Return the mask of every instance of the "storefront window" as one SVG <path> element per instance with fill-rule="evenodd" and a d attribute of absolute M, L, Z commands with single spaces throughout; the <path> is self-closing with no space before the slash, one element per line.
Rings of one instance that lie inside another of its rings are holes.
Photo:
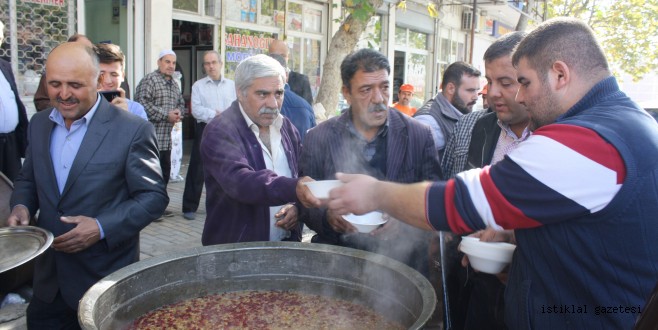
<path fill-rule="evenodd" d="M 409 33 L 408 46 L 412 48 L 419 49 L 427 49 L 427 43 L 428 35 L 424 33 L 414 31 L 410 30 Z"/>
<path fill-rule="evenodd" d="M 442 62 L 451 62 L 450 55 L 450 40 L 446 38 L 441 38 L 440 53 L 439 60 Z"/>
<path fill-rule="evenodd" d="M 306 39 L 304 52 L 305 56 L 304 62 L 305 64 L 303 73 L 307 75 L 309 79 L 314 100 L 319 89 L 321 80 L 320 68 L 321 54 L 321 40 L 316 40 Z"/>
<path fill-rule="evenodd" d="M 406 82 L 414 86 L 414 96 L 411 102 L 411 106 L 419 108 L 424 102 L 424 97 L 426 90 L 426 72 L 428 72 L 427 67 L 427 55 L 415 54 L 412 53 L 408 55 L 407 64 Z"/>
<path fill-rule="evenodd" d="M 302 5 L 297 3 L 289 2 L 288 6 L 287 21 L 287 28 L 291 31 L 302 31 Z"/>
<path fill-rule="evenodd" d="M 304 12 L 303 24 L 304 26 L 304 31 L 310 33 L 322 33 L 322 12 L 323 11 L 309 8 L 306 8 Z"/>
<path fill-rule="evenodd" d="M 300 71 L 302 57 L 301 59 L 301 38 L 297 37 L 291 37 L 289 36 L 286 40 L 289 50 L 289 57 L 287 65 L 293 71 Z"/>
<path fill-rule="evenodd" d="M 432 70 L 427 70 L 428 64 L 428 55 L 427 44 L 428 34 L 411 30 L 406 28 L 396 27 L 395 43 L 396 47 L 393 69 L 394 85 L 393 100 L 397 102 L 397 94 L 399 87 L 403 82 L 414 86 L 414 97 L 411 102 L 412 106 L 418 107 L 423 104 L 426 92 L 426 83 L 428 80 L 427 72 Z"/>
<path fill-rule="evenodd" d="M 173 3 L 173 8 L 176 9 L 195 12 L 196 13 L 198 13 L 199 9 L 198 4 L 198 0 L 174 0 Z"/>
<path fill-rule="evenodd" d="M 398 46 L 406 46 L 407 39 L 406 32 L 407 34 L 407 29 L 396 27 L 395 30 L 395 45 Z"/>
<path fill-rule="evenodd" d="M 258 18 L 258 24 L 266 26 L 275 26 L 281 28 L 284 26 L 285 10 L 285 4 L 284 0 L 261 0 L 261 14 Z M 229 6 L 231 6 L 231 3 L 241 3 L 238 1 L 233 2 L 229 2 Z"/>
<path fill-rule="evenodd" d="M 221 17 L 221 0 L 206 0 L 205 5 L 205 14 L 209 16 L 212 16 L 217 18 Z"/>
<path fill-rule="evenodd" d="M 0 19 L 5 25 L 5 38 L 0 50 L 0 58 L 18 63 L 17 87 L 23 96 L 32 95 L 36 90 L 41 73 L 45 70 L 45 62 L 50 51 L 59 44 L 66 41 L 69 36 L 69 27 L 76 25 L 76 18 L 68 16 L 68 2 L 53 2 L 56 4 L 41 4 L 24 1 L 17 1 L 15 14 L 18 28 L 16 40 L 12 40 L 10 33 L 10 18 L 9 3 L 3 1 L 0 5 Z M 11 45 L 17 45 L 17 54 L 11 54 Z M 26 102 L 29 111 L 32 106 L 32 102 Z"/>

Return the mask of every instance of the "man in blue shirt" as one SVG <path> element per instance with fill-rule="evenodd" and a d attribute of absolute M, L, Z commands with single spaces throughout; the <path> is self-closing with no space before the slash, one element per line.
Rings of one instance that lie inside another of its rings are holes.
<path fill-rule="evenodd" d="M 118 45 L 103 43 L 95 45 L 99 59 L 100 71 L 98 86 L 98 91 L 120 91 L 120 96 L 111 100 L 112 104 L 120 108 L 147 120 L 148 118 L 143 106 L 139 103 L 126 98 L 126 91 L 120 87 L 125 78 L 125 70 L 124 65 L 125 61 L 125 57 Z"/>

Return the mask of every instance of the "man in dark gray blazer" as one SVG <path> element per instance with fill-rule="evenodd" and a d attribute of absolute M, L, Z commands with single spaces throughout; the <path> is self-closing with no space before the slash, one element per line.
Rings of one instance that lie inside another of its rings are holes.
<path fill-rule="evenodd" d="M 341 65 L 341 74 L 343 82 L 342 93 L 350 105 L 341 116 L 330 119 L 309 130 L 305 139 L 300 160 L 300 175 L 309 176 L 316 180 L 335 179 L 335 172 L 368 174 L 389 181 L 409 183 L 440 178 L 440 168 L 430 128 L 388 106 L 390 65 L 387 58 L 379 52 L 367 48 L 348 55 Z M 317 233 L 312 242 L 342 245 L 380 253 L 406 263 L 427 275 L 429 235 L 395 220 L 390 220 L 381 228 L 371 234 L 358 234 L 352 225 L 340 216 L 325 208 L 303 209 L 301 220 Z"/>
<path fill-rule="evenodd" d="M 51 232 L 55 237 L 52 247 L 36 259 L 33 283 L 34 294 L 27 311 L 27 328 L 40 329 L 79 329 L 77 318 L 78 302 L 88 288 L 105 276 L 138 260 L 139 256 L 139 231 L 162 214 L 168 202 L 159 162 L 155 133 L 152 124 L 109 103 L 97 94 L 98 58 L 91 48 L 80 43 L 67 42 L 55 48 L 48 57 L 47 76 L 48 94 L 55 108 L 37 113 L 32 118 L 28 132 L 29 143 L 23 168 L 16 179 L 11 201 L 12 212 L 8 220 L 11 226 L 28 224 L 30 218 L 40 211 L 35 224 Z"/>

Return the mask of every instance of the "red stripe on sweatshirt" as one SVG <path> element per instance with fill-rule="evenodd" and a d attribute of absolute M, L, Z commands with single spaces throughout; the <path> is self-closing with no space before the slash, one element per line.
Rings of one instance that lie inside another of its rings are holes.
<path fill-rule="evenodd" d="M 495 185 L 490 175 L 490 167 L 484 167 L 480 174 L 480 181 L 494 218 L 497 224 L 506 229 L 529 228 L 541 226 L 541 223 L 533 219 L 528 217 L 519 209 L 507 201 L 507 200 Z"/>
<path fill-rule="evenodd" d="M 457 210 L 455 206 L 455 179 L 451 179 L 446 183 L 444 202 L 447 222 L 452 232 L 459 234 L 464 233 L 469 233 L 473 231 L 473 229 L 469 228 Z"/>
<path fill-rule="evenodd" d="M 617 184 L 622 184 L 626 176 L 626 169 L 622 158 L 614 146 L 606 141 L 594 131 L 585 127 L 563 124 L 552 124 L 541 128 L 532 133 L 535 135 L 540 135 L 545 136 L 569 148 L 599 164 L 616 172 L 617 174 Z"/>

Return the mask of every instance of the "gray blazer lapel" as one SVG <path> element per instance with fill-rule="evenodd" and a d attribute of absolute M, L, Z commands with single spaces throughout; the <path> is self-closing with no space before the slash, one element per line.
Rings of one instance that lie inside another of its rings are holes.
<path fill-rule="evenodd" d="M 90 123 L 74 161 L 70 171 L 64 188 L 62 194 L 64 196 L 82 172 L 101 144 L 109 130 L 110 122 L 112 110 L 107 102 L 102 99 L 96 112 Z"/>
<path fill-rule="evenodd" d="M 387 135 L 387 164 L 386 168 L 387 174 L 387 179 L 394 181 L 398 176 L 403 160 L 407 158 L 404 156 L 407 151 L 408 143 L 408 135 L 407 128 L 399 117 L 403 115 L 398 112 L 389 109 L 389 131 Z"/>

